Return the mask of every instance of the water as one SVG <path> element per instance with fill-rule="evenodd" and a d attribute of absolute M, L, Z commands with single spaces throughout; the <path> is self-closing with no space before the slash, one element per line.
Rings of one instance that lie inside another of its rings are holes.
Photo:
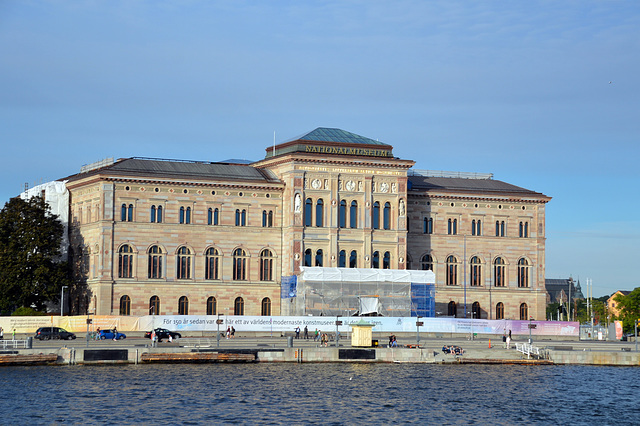
<path fill-rule="evenodd" d="M 201 364 L 193 365 L 10 367 L 0 368 L 0 423 L 5 424 L 299 424 L 389 424 L 393 423 L 444 424 L 640 424 L 640 369 L 618 367 L 478 365 L 355 364 Z"/>

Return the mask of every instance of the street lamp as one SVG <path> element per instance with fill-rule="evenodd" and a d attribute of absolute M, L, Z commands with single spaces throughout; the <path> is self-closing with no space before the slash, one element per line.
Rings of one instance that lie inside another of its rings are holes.
<path fill-rule="evenodd" d="M 417 341 L 418 346 L 420 343 L 419 327 L 422 326 L 423 326 L 423 322 L 419 320 L 423 317 L 420 316 L 417 316 L 416 326 L 416 330 L 417 336 L 416 335 Z"/>
<path fill-rule="evenodd" d="M 338 315 L 336 317 L 336 349 L 339 345 L 339 332 L 338 327 L 343 324 L 341 323 L 343 322 L 338 319 L 342 316 Z"/>
<path fill-rule="evenodd" d="M 216 337 L 217 343 L 217 347 L 221 346 L 220 345 L 220 336 L 219 327 L 223 322 L 224 321 L 220 318 L 222 314 L 219 313 L 216 321 L 217 327 L 217 333 Z"/>
<path fill-rule="evenodd" d="M 61 302 L 60 307 L 61 305 L 61 311 L 60 316 L 64 316 L 64 290 L 68 288 L 68 286 L 62 286 L 61 291 Z"/>

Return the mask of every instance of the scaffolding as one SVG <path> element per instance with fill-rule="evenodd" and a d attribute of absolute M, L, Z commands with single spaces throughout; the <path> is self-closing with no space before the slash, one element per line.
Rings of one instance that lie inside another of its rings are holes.
<path fill-rule="evenodd" d="M 291 315 L 336 316 L 382 316 L 397 317 L 420 316 L 424 317 L 435 316 L 435 274 L 431 271 L 343 268 L 301 267 L 302 272 L 297 276 L 297 283 L 292 286 L 292 280 L 287 281 L 287 291 L 282 290 L 282 297 L 291 299 Z"/>

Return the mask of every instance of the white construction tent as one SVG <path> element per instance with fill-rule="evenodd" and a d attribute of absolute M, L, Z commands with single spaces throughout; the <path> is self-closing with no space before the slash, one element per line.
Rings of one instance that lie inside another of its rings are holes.
<path fill-rule="evenodd" d="M 389 317 L 434 316 L 435 290 L 435 276 L 432 271 L 347 268 L 301 267 L 301 272 L 297 277 L 296 290 L 283 292 L 284 297 L 291 299 L 290 315 L 334 316 L 385 316 Z"/>

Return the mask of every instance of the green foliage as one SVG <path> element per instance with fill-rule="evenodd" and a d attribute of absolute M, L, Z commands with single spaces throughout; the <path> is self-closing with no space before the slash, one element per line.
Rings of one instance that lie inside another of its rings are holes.
<path fill-rule="evenodd" d="M 640 287 L 636 287 L 629 295 L 625 296 L 620 294 L 615 297 L 616 306 L 619 310 L 620 313 L 617 319 L 621 320 L 623 324 L 623 328 L 624 332 L 632 332 L 634 329 L 634 322 L 640 318 Z"/>
<path fill-rule="evenodd" d="M 10 315 L 15 316 L 44 316 L 48 314 L 45 312 L 38 311 L 33 308 L 29 307 L 19 307 Z"/>
<path fill-rule="evenodd" d="M 59 261 L 61 240 L 63 235 L 63 226 L 56 216 L 48 214 L 49 207 L 42 197 L 34 197 L 29 200 L 23 200 L 17 197 L 7 202 L 0 212 L 0 311 L 10 312 L 19 307 L 32 307 L 39 311 L 45 310 L 45 301 L 56 300 L 62 285 L 69 285 L 68 263 Z"/>

